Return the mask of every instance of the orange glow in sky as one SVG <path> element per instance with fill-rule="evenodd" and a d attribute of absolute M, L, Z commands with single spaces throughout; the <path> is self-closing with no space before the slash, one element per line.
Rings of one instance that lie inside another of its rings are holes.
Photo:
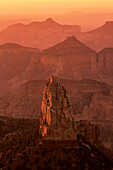
<path fill-rule="evenodd" d="M 14 15 L 19 14 L 65 14 L 72 11 L 90 12 L 112 12 L 113 10 L 113 0 L 0 0 L 0 14 L 16 14 Z"/>

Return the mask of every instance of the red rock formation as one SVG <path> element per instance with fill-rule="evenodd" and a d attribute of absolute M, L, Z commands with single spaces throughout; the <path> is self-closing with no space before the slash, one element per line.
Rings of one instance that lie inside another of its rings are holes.
<path fill-rule="evenodd" d="M 72 114 L 72 109 L 70 105 L 67 97 L 65 88 L 58 83 L 58 81 L 56 77 L 52 76 L 50 76 L 49 81 L 46 86 L 43 93 L 43 97 L 41 110 L 40 121 L 40 134 L 44 137 L 48 139 L 63 140 L 76 139 L 76 135 L 75 131 L 76 129 L 76 125 L 74 121 L 74 118 Z"/>

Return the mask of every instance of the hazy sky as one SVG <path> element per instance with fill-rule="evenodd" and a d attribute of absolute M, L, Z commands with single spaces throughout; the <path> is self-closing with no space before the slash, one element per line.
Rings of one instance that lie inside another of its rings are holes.
<path fill-rule="evenodd" d="M 0 0 L 0 14 L 37 14 L 66 14 L 72 11 L 90 12 L 112 12 L 113 10 L 113 0 Z"/>

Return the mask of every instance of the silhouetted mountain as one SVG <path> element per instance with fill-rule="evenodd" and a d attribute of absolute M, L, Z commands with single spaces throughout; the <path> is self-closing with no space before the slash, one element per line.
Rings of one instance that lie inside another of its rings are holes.
<path fill-rule="evenodd" d="M 32 22 L 31 24 L 27 25 L 22 24 L 20 23 L 13 25 L 10 26 L 6 29 L 0 32 L 0 44 L 7 43 L 18 43 L 25 46 L 38 48 L 41 49 L 45 49 L 54 45 L 62 41 L 68 36 L 73 35 L 77 35 L 81 30 L 80 26 L 74 25 L 62 25 L 56 22 L 50 18 L 49 17 L 46 21 L 40 22 Z"/>
<path fill-rule="evenodd" d="M 82 33 L 78 36 L 78 39 L 86 44 L 93 49 L 97 51 L 99 51 L 103 49 L 104 48 L 113 47 L 113 21 L 107 21 L 104 25 L 94 30 Z"/>

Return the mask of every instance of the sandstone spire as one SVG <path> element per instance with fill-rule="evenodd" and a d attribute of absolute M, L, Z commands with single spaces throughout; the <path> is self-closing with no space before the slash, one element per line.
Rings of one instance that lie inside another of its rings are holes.
<path fill-rule="evenodd" d="M 73 115 L 72 114 L 72 109 L 69 103 L 65 88 L 59 83 L 56 77 L 52 76 L 50 76 L 49 80 L 44 90 L 43 95 L 42 105 L 41 109 L 40 122 L 40 134 L 47 139 L 61 140 L 65 140 L 76 139 L 76 126 Z"/>

